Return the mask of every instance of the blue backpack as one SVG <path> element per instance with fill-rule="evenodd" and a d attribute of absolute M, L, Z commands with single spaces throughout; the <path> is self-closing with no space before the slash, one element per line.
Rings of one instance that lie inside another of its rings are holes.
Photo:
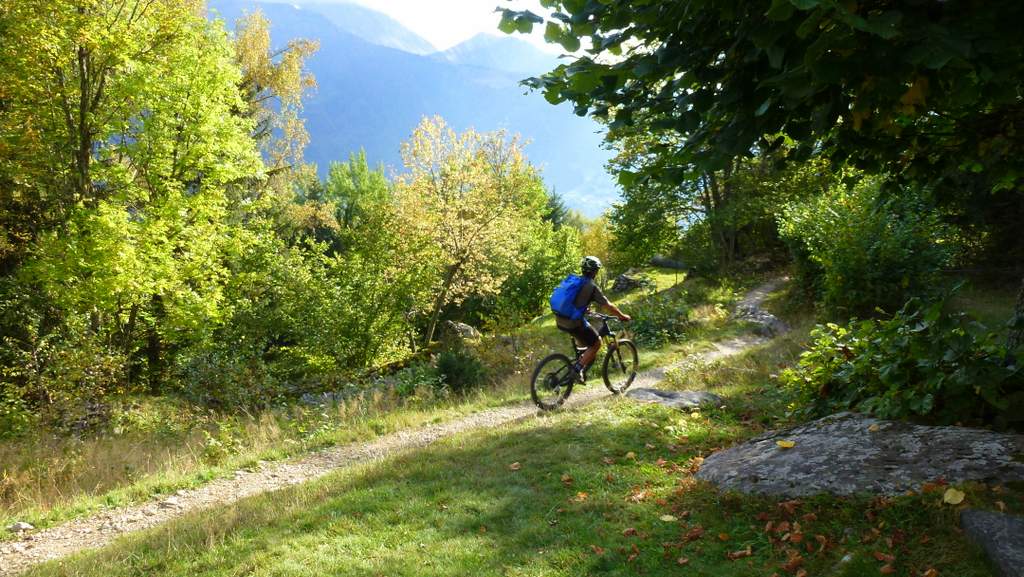
<path fill-rule="evenodd" d="M 573 320 L 578 320 L 582 318 L 586 309 L 577 308 L 574 303 L 577 296 L 580 290 L 588 280 L 584 277 L 570 274 L 567 278 L 562 281 L 554 290 L 550 298 L 550 302 L 551 310 L 558 315 Z"/>

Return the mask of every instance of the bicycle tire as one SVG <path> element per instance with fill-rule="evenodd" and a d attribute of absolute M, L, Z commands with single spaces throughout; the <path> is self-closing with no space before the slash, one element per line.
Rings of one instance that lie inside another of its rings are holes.
<path fill-rule="evenodd" d="M 619 395 L 625 392 L 635 379 L 639 362 L 637 348 L 633 342 L 625 339 L 619 341 L 615 349 L 607 352 L 603 361 L 602 374 L 605 385 L 614 395 Z M 610 368 L 623 378 L 622 382 L 616 379 L 614 385 L 610 376 Z M 617 367 L 610 367 L 610 363 L 615 359 Z"/>
<path fill-rule="evenodd" d="M 531 397 L 534 403 L 542 410 L 554 410 L 561 406 L 569 396 L 572 390 L 574 383 L 571 373 L 572 362 L 565 354 L 555 353 L 545 358 L 536 366 L 531 379 Z M 554 392 L 554 398 L 551 402 L 544 399 L 544 392 Z M 550 378 L 559 379 L 554 388 L 545 388 L 545 385 L 551 386 Z M 548 367 L 548 372 L 541 376 L 546 366 Z"/>

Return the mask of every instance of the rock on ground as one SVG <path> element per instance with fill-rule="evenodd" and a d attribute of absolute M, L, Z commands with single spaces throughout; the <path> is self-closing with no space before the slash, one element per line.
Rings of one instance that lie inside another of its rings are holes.
<path fill-rule="evenodd" d="M 741 304 L 737 308 L 734 314 L 734 318 L 750 322 L 756 325 L 755 332 L 761 336 L 770 337 L 781 335 L 789 330 L 789 326 L 783 321 L 774 315 L 755 306 Z"/>
<path fill-rule="evenodd" d="M 22 521 L 18 521 L 8 526 L 7 530 L 14 533 L 19 533 L 33 530 L 36 527 L 26 522 Z"/>
<path fill-rule="evenodd" d="M 718 395 L 705 391 L 666 391 L 650 388 L 634 388 L 626 393 L 627 397 L 640 401 L 657 403 L 671 408 L 684 409 L 695 409 L 705 405 L 712 406 L 720 406 L 724 400 Z"/>
<path fill-rule="evenodd" d="M 632 276 L 627 272 L 616 277 L 613 283 L 612 291 L 617 292 L 623 292 L 634 289 L 648 286 L 652 283 L 646 279 L 639 277 Z"/>
<path fill-rule="evenodd" d="M 446 328 L 451 335 L 461 339 L 475 339 L 481 337 L 481 333 L 473 327 L 465 323 L 448 320 L 445 323 Z"/>
<path fill-rule="evenodd" d="M 961 513 L 961 527 L 967 536 L 983 548 L 991 561 L 999 577 L 1024 577 L 1024 517 L 1007 515 L 999 513 L 968 509 Z"/>
<path fill-rule="evenodd" d="M 1024 480 L 1024 435 L 1002 434 L 985 430 L 960 427 L 936 427 L 881 420 L 849 412 L 830 416 L 787 430 L 769 433 L 706 457 L 698 476 L 724 488 L 738 491 L 791 497 L 825 493 L 844 495 L 863 493 L 893 495 L 917 488 L 924 482 L 942 478 L 953 484 L 971 480 L 1000 483 Z M 782 448 L 776 443 L 783 440 L 795 443 L 791 449 Z"/>

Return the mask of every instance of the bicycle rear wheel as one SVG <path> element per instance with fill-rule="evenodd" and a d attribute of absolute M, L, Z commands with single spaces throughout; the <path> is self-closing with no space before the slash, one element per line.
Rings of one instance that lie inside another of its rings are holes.
<path fill-rule="evenodd" d="M 606 386 L 613 394 L 618 395 L 626 391 L 633 381 L 636 375 L 638 366 L 638 353 L 635 344 L 628 340 L 620 340 L 614 350 L 610 350 L 606 353 L 603 363 L 603 378 Z"/>
<path fill-rule="evenodd" d="M 574 382 L 572 372 L 572 364 L 568 357 L 562 354 L 555 353 L 542 360 L 536 367 L 531 380 L 531 396 L 535 404 L 542 410 L 553 410 L 562 405 L 571 392 Z"/>

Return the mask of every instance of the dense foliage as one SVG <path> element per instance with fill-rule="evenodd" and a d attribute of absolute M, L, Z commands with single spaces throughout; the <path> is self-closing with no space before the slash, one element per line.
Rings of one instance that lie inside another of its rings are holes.
<path fill-rule="evenodd" d="M 781 381 L 799 393 L 801 410 L 820 415 L 850 409 L 872 413 L 884 418 L 925 417 L 930 421 L 947 424 L 976 421 L 1019 426 L 1024 413 L 1024 371 L 1016 360 L 1024 350 L 1008 351 L 1004 340 L 964 314 L 946 311 L 941 300 L 928 304 L 915 299 L 889 319 L 853 321 L 846 325 L 828 324 L 814 329 L 811 348 L 802 355 L 798 365 L 782 374 Z"/>
<path fill-rule="evenodd" d="M 230 34 L 220 21 L 208 21 L 201 0 L 98 0 L 91 2 L 12 2 L 0 7 L 0 287 L 0 435 L 24 429 L 40 419 L 59 426 L 83 427 L 103 419 L 111 398 L 128 393 L 177 393 L 195 401 L 231 410 L 265 406 L 349 382 L 370 369 L 404 359 L 431 338 L 442 315 L 464 316 L 464 302 L 491 300 L 490 317 L 520 320 L 543 312 L 546 287 L 579 259 L 576 230 L 545 219 L 548 196 L 516 139 L 501 133 L 455 133 L 439 119 L 426 120 L 405 146 L 406 168 L 393 183 L 361 154 L 331 165 L 324 180 L 301 159 L 307 137 L 300 115 L 304 91 L 315 84 L 303 63 L 317 45 L 297 39 L 274 48 L 266 19 L 257 13 L 245 17 Z"/>
<path fill-rule="evenodd" d="M 926 294 L 940 284 L 939 272 L 952 258 L 951 234 L 923 193 L 911 190 L 889 198 L 882 196 L 879 180 L 867 178 L 850 188 L 838 186 L 826 193 L 787 207 L 781 217 L 780 232 L 790 245 L 801 282 L 815 291 L 830 316 L 870 316 L 879 308 L 890 313 L 900 308 L 910 297 Z"/>

